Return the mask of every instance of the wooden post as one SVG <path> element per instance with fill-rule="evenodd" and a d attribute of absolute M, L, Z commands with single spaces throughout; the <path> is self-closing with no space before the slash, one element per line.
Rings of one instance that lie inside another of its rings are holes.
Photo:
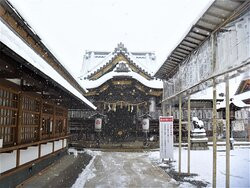
<path fill-rule="evenodd" d="M 216 120 L 217 115 L 216 104 L 216 82 L 214 77 L 213 82 L 213 116 L 212 120 L 213 130 L 213 177 L 212 181 L 213 179 L 213 185 L 212 183 L 213 188 L 216 188 L 216 176 L 217 172 L 216 174 L 217 160 L 217 124 Z"/>
<path fill-rule="evenodd" d="M 181 173 L 181 146 L 182 142 L 181 144 L 182 140 L 182 111 L 181 113 L 182 107 L 182 98 L 180 97 L 182 97 L 180 94 L 179 99 L 179 176 Z"/>
<path fill-rule="evenodd" d="M 22 92 L 19 93 L 18 108 L 18 113 L 17 111 L 18 117 L 16 131 L 16 144 L 19 145 L 21 144 L 21 129 L 23 117 L 23 112 L 22 108 L 23 102 L 23 96 Z M 17 149 L 16 160 L 16 167 L 18 167 L 20 163 L 20 149 Z M 21 79 L 21 86 L 23 82 Z"/>
<path fill-rule="evenodd" d="M 166 101 L 162 102 L 162 111 L 164 117 L 166 114 L 166 102 L 164 102 Z"/>
<path fill-rule="evenodd" d="M 227 74 L 226 77 L 226 82 L 225 86 L 226 94 L 226 186 L 227 188 L 230 187 L 230 114 L 229 97 L 229 79 Z"/>
<path fill-rule="evenodd" d="M 190 143 L 191 145 L 190 141 L 190 137 L 191 125 L 191 114 L 190 110 L 191 111 L 190 96 L 189 94 L 188 99 L 188 167 L 187 172 L 188 170 L 188 175 L 190 175 L 190 145 L 191 147 Z"/>
<path fill-rule="evenodd" d="M 56 119 L 56 108 L 54 104 L 53 107 L 53 117 L 52 130 L 52 138 L 55 138 L 55 133 Z"/>
<path fill-rule="evenodd" d="M 216 188 L 216 183 L 217 165 L 217 121 L 216 123 L 217 117 L 217 112 L 216 105 L 217 101 L 216 96 L 216 78 L 213 78 L 213 113 L 212 117 L 213 135 L 213 167 L 212 171 L 213 175 L 212 180 L 212 187 L 215 188 Z M 215 72 L 216 68 L 216 38 L 215 34 L 212 34 L 211 37 L 211 50 L 212 52 L 211 57 L 212 55 L 211 61 L 212 61 L 211 63 L 213 67 L 213 72 Z"/>
<path fill-rule="evenodd" d="M 39 106 L 40 110 L 39 108 L 40 115 L 39 113 L 40 118 L 39 116 L 40 120 L 39 118 L 40 121 L 39 122 L 39 130 L 38 141 L 41 141 L 42 139 L 42 113 L 43 105 L 43 101 L 41 98 L 40 103 L 40 108 Z M 39 149 L 38 156 L 40 159 L 41 155 L 41 144 L 39 144 Z"/>

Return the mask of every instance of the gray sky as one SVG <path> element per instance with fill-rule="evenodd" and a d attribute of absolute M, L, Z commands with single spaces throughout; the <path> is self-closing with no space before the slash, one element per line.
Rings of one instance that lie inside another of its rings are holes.
<path fill-rule="evenodd" d="M 78 75 L 81 68 L 82 61 L 85 50 L 113 51 L 119 42 L 123 42 L 129 51 L 152 51 L 156 53 L 157 59 L 157 63 L 156 68 L 160 66 L 171 51 L 180 41 L 190 27 L 202 14 L 213 0 L 9 0 L 40 37 L 46 45 L 58 59 L 63 64 L 74 74 Z"/>

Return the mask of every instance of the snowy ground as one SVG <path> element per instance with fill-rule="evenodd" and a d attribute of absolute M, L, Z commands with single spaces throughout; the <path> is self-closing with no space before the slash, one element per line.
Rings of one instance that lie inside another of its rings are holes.
<path fill-rule="evenodd" d="M 147 152 L 130 153 L 128 152 L 106 152 L 86 150 L 84 151 L 93 156 L 92 160 L 79 176 L 72 188 L 85 187 L 183 187 L 212 187 L 212 149 L 210 146 L 209 150 L 199 151 L 191 151 L 191 172 L 192 176 L 182 176 L 181 179 L 178 175 L 178 148 L 174 147 L 174 162 L 169 163 L 167 162 L 162 163 L 159 157 L 159 152 L 158 150 Z M 231 187 L 250 187 L 250 146 L 238 146 L 233 150 L 231 152 L 231 168 L 230 183 Z M 225 146 L 219 146 L 217 152 L 217 187 L 225 187 Z M 187 152 L 186 148 L 182 148 L 182 172 L 187 173 Z M 167 174 L 174 178 L 172 180 Z"/>
<path fill-rule="evenodd" d="M 235 149 L 231 151 L 230 156 L 231 163 L 230 161 L 231 168 L 230 183 L 231 187 L 250 187 L 250 147 L 235 147 Z M 212 149 L 210 146 L 209 150 L 201 151 L 191 151 L 191 173 L 197 174 L 199 176 L 185 177 L 182 186 L 184 187 L 190 185 L 190 184 L 186 182 L 195 182 L 193 181 L 203 182 L 205 186 L 211 187 L 212 177 Z M 225 160 L 226 162 L 225 153 L 225 147 L 220 145 L 217 149 L 217 187 L 225 187 Z M 159 151 L 155 151 L 149 152 L 149 158 L 155 163 L 167 171 L 170 171 L 169 166 L 173 165 L 173 170 L 178 173 L 178 148 L 174 148 L 174 159 L 175 161 L 169 164 L 165 163 L 161 163 L 159 159 Z M 183 147 L 182 152 L 182 172 L 187 173 L 187 149 Z"/>
<path fill-rule="evenodd" d="M 92 152 L 88 152 L 93 156 L 92 160 L 79 176 L 79 177 L 75 183 L 72 187 L 74 188 L 83 187 L 142 187 L 177 187 L 178 185 L 175 181 L 168 176 L 162 169 L 154 165 L 148 157 L 148 153 L 140 153 L 118 152 Z"/>

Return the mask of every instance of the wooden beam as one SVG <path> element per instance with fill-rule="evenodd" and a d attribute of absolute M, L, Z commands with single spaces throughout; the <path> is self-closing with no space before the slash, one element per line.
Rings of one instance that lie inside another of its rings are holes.
<path fill-rule="evenodd" d="M 1 148 L 0 149 L 0 153 L 4 153 L 15 150 L 28 147 L 36 145 L 45 143 L 50 142 L 57 140 L 64 139 L 62 138 L 67 138 L 71 135 L 67 135 L 65 136 L 57 137 L 55 138 L 47 139 L 35 142 L 33 142 L 25 144 L 17 145 L 9 147 Z"/>

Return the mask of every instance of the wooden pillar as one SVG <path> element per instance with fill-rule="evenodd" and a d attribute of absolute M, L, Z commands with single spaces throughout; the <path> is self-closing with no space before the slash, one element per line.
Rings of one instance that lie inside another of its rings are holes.
<path fill-rule="evenodd" d="M 23 95 L 21 91 L 19 94 L 18 106 L 18 110 L 17 115 L 18 113 L 17 125 L 15 135 L 16 133 L 16 144 L 19 145 L 21 144 L 21 129 L 23 117 L 23 112 L 22 108 L 23 104 Z M 17 149 L 16 160 L 16 166 L 18 167 L 20 163 L 20 149 Z M 22 79 L 21 82 L 22 84 Z"/>
<path fill-rule="evenodd" d="M 166 101 L 162 102 L 162 110 L 163 116 L 166 116 L 167 112 L 166 111 L 166 102 L 164 102 Z"/>
<path fill-rule="evenodd" d="M 212 181 L 212 187 L 215 188 L 216 188 L 216 183 L 217 165 L 217 121 L 216 123 L 217 117 L 217 112 L 216 105 L 217 101 L 216 96 L 216 78 L 213 78 L 213 113 L 212 117 L 213 135 L 213 158 Z M 211 63 L 213 67 L 213 72 L 215 72 L 216 68 L 216 38 L 215 34 L 212 34 L 211 37 L 211 53 L 212 51 L 211 57 L 212 55 L 211 61 L 212 61 Z"/>
<path fill-rule="evenodd" d="M 169 116 L 172 116 L 172 107 L 170 102 L 169 107 Z"/>
<path fill-rule="evenodd" d="M 213 134 L 213 179 L 212 177 L 213 185 L 212 183 L 213 188 L 216 188 L 216 176 L 217 172 L 216 174 L 217 162 L 217 117 L 216 100 L 216 82 L 214 77 L 213 82 L 213 111 L 212 115 L 213 119 L 212 117 Z"/>
<path fill-rule="evenodd" d="M 42 139 L 42 118 L 43 104 L 43 99 L 41 99 L 40 101 L 40 105 L 39 109 L 40 107 L 39 112 L 40 112 L 39 115 L 40 116 L 39 119 L 40 120 L 39 123 L 39 130 L 38 141 L 41 141 Z M 41 156 L 41 144 L 39 144 L 39 150 L 38 155 L 40 159 Z"/>
<path fill-rule="evenodd" d="M 225 91 L 226 95 L 226 186 L 227 188 L 230 187 L 230 114 L 229 97 L 229 79 L 227 75 L 226 78 L 226 82 L 225 87 L 226 93 Z"/>
<path fill-rule="evenodd" d="M 56 119 L 56 108 L 53 104 L 53 118 L 52 131 L 52 138 L 55 138 L 55 133 Z"/>
<path fill-rule="evenodd" d="M 56 118 L 55 120 L 56 114 L 56 109 L 54 104 L 53 107 L 53 119 L 52 123 L 53 121 L 52 126 L 52 138 L 55 138 L 55 130 Z M 51 142 L 53 143 L 52 146 L 52 150 L 54 153 L 55 149 L 55 143 L 54 145 L 55 141 Z"/>
<path fill-rule="evenodd" d="M 188 167 L 187 165 L 188 170 L 187 168 L 188 175 L 190 175 L 190 145 L 191 147 L 190 138 L 191 124 L 191 109 L 190 94 L 188 97 Z"/>
<path fill-rule="evenodd" d="M 182 98 L 180 97 L 182 97 L 180 94 L 179 99 L 179 176 L 181 173 L 181 152 L 182 136 L 182 110 L 181 112 L 182 108 Z"/>

